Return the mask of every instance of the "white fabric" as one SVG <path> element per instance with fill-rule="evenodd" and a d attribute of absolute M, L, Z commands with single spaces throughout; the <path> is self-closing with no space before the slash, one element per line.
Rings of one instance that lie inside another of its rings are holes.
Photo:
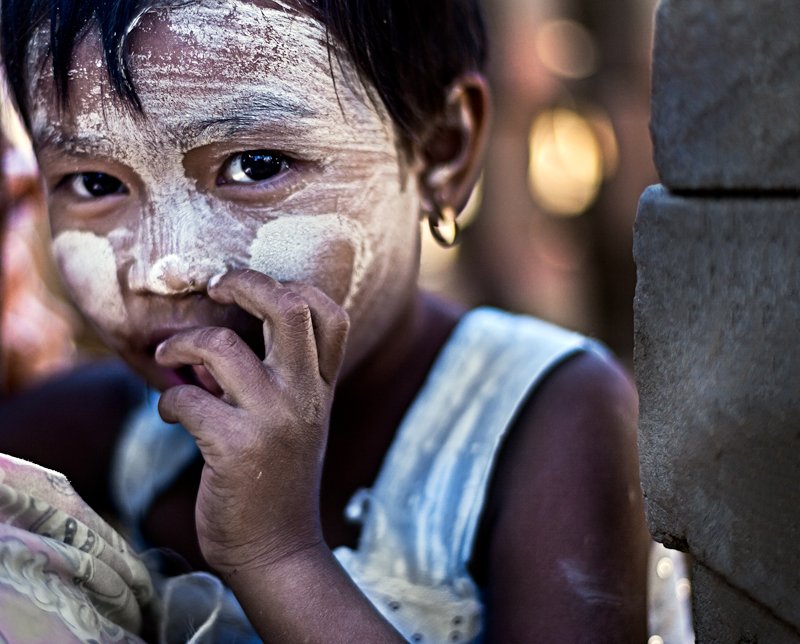
<path fill-rule="evenodd" d="M 405 418 L 372 490 L 357 496 L 350 508 L 350 516 L 363 515 L 364 526 L 358 550 L 336 549 L 335 555 L 382 613 L 411 641 L 438 642 L 470 642 L 478 640 L 482 627 L 480 594 L 467 570 L 497 451 L 519 408 L 527 400 L 533 387 L 555 366 L 579 350 L 604 351 L 599 345 L 576 334 L 532 318 L 512 315 L 491 309 L 478 309 L 464 316 L 439 356 L 424 387 Z"/>

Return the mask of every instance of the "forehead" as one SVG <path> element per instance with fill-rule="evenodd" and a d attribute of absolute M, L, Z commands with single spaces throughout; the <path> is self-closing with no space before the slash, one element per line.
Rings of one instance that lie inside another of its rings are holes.
<path fill-rule="evenodd" d="M 293 78 L 292 70 L 301 67 L 304 73 L 314 70 L 314 81 L 319 81 L 319 73 L 329 76 L 327 49 L 324 26 L 310 17 L 284 6 L 271 3 L 266 5 L 238 0 L 202 0 L 168 9 L 153 10 L 143 15 L 131 36 L 131 59 L 134 75 L 142 77 L 144 93 L 161 76 L 175 80 L 183 77 L 186 82 L 206 87 L 223 86 L 230 82 L 258 84 L 268 80 L 277 86 Z"/>
<path fill-rule="evenodd" d="M 159 127 L 180 128 L 189 121 L 195 123 L 204 116 L 216 123 L 251 112 L 257 120 L 272 115 L 291 127 L 295 121 L 312 119 L 319 124 L 342 121 L 357 125 L 379 121 L 385 134 L 390 127 L 386 113 L 373 105 L 358 82 L 347 57 L 342 51 L 329 51 L 325 26 L 310 16 L 282 3 L 233 0 L 203 0 L 149 11 L 140 18 L 130 36 L 130 65 L 134 83 L 147 119 L 157 121 Z M 109 110 L 124 113 L 109 85 L 98 34 L 92 32 L 77 46 L 70 76 L 70 108 L 59 123 L 62 129 L 86 129 L 80 114 L 102 114 L 106 120 Z M 53 134 L 53 87 L 46 80 L 40 85 L 34 105 L 34 135 Z"/>

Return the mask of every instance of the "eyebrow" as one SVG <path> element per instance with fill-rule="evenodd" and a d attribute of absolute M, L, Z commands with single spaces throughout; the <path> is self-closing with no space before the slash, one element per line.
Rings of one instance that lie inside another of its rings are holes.
<path fill-rule="evenodd" d="M 221 115 L 181 125 L 180 135 L 197 139 L 211 135 L 222 137 L 233 136 L 251 131 L 254 127 L 264 124 L 270 124 L 286 126 L 286 119 L 304 119 L 316 116 L 316 112 L 305 103 L 272 93 L 259 92 L 237 97 L 237 104 L 223 109 Z"/>
<path fill-rule="evenodd" d="M 258 126 L 272 125 L 287 129 L 291 127 L 291 121 L 316 117 L 318 113 L 308 105 L 288 98 L 260 92 L 236 98 L 237 104 L 223 109 L 220 115 L 197 120 L 189 120 L 169 129 L 170 136 L 190 143 L 207 138 L 223 139 L 248 133 Z M 69 134 L 52 129 L 35 137 L 39 149 L 59 149 L 75 155 L 113 155 L 113 144 L 108 137 L 97 133 L 82 135 L 77 133 Z"/>
<path fill-rule="evenodd" d="M 96 135 L 83 136 L 76 134 L 68 134 L 52 129 L 43 134 L 34 132 L 33 140 L 37 152 L 52 150 L 64 150 L 75 156 L 80 156 L 86 154 L 97 155 L 110 154 L 112 147 L 107 137 Z"/>

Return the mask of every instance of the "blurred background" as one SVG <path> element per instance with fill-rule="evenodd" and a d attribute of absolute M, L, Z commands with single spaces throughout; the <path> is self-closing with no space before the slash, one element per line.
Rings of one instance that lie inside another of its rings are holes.
<path fill-rule="evenodd" d="M 630 368 L 633 345 L 632 302 L 636 278 L 632 254 L 632 227 L 639 195 L 646 186 L 657 181 L 651 158 L 649 134 L 649 61 L 654 0 L 616 0 L 607 4 L 591 0 L 484 0 L 491 45 L 489 74 L 495 101 L 493 132 L 481 181 L 461 219 L 462 243 L 454 249 L 441 250 L 424 230 L 422 285 L 472 306 L 486 304 L 529 313 L 604 340 Z M 81 319 L 64 298 L 50 259 L 44 206 L 30 144 L 2 94 L 2 140 L 0 147 L 4 179 L 0 188 L 0 219 L 5 221 L 0 270 L 0 394 L 17 392 L 56 372 L 103 353 Z"/>
<path fill-rule="evenodd" d="M 490 34 L 491 52 L 490 76 L 495 96 L 494 126 L 481 186 L 465 219 L 463 240 L 456 252 L 442 253 L 427 239 L 423 281 L 434 288 L 444 290 L 471 304 L 492 304 L 510 310 L 530 313 L 604 340 L 630 368 L 632 362 L 635 271 L 632 256 L 632 227 L 639 195 L 646 186 L 656 182 L 649 137 L 649 72 L 654 0 L 484 0 Z"/>

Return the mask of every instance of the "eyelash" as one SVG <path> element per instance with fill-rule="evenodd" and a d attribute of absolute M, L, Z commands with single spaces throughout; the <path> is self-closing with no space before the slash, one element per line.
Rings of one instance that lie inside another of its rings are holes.
<path fill-rule="evenodd" d="M 258 150 L 249 150 L 237 153 L 229 157 L 225 162 L 218 179 L 218 184 L 258 184 L 268 182 L 279 177 L 292 168 L 292 159 L 281 153 L 273 150 L 262 149 Z M 261 173 L 268 175 L 261 178 L 252 176 Z"/>
<path fill-rule="evenodd" d="M 128 190 L 124 183 L 114 176 L 107 173 L 99 172 L 85 172 L 67 175 L 56 186 L 57 189 L 65 187 L 80 198 L 90 200 L 120 194 L 127 194 Z M 105 194 L 92 194 L 91 189 L 87 185 L 88 181 L 93 187 L 102 189 L 103 183 L 108 190 Z"/>
<path fill-rule="evenodd" d="M 255 185 L 269 182 L 283 175 L 292 168 L 293 162 L 288 156 L 273 150 L 262 149 L 243 151 L 228 157 L 224 163 L 217 180 L 217 185 Z M 123 182 L 111 174 L 100 172 L 86 172 L 66 175 L 57 185 L 57 189 L 65 188 L 71 191 L 73 195 L 85 200 L 94 200 L 119 194 L 128 194 L 128 189 Z M 109 191 L 102 194 L 93 194 L 91 189 L 86 186 L 87 182 L 93 182 L 96 188 L 104 183 Z M 258 179 L 258 173 L 269 175 Z M 260 164 L 262 168 L 254 167 Z"/>

